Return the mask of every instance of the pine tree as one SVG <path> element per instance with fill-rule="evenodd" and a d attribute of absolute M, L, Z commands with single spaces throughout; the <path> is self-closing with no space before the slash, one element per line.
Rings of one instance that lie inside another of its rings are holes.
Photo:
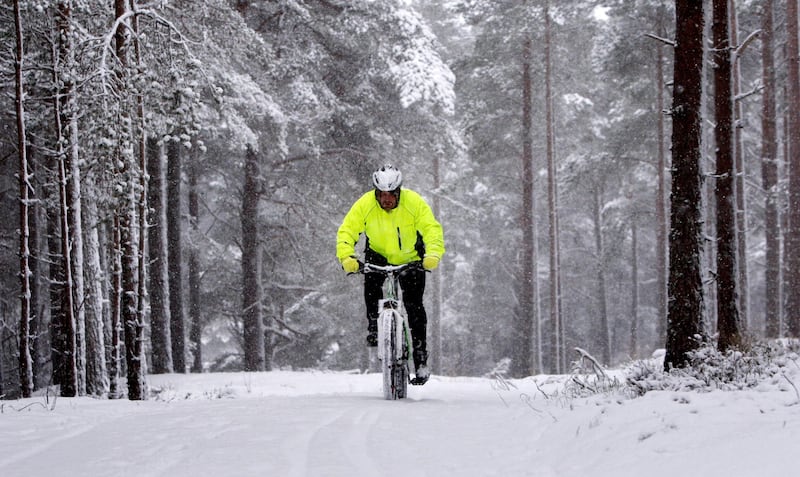
<path fill-rule="evenodd" d="M 257 219 L 258 202 L 260 193 L 258 154 L 252 148 L 248 147 L 246 158 L 241 214 L 242 240 L 242 307 L 244 366 L 244 371 L 263 371 L 265 367 L 264 333 L 261 309 L 262 303 L 259 262 L 260 258 Z"/>
<path fill-rule="evenodd" d="M 693 0 L 676 0 L 676 38 L 680 40 L 675 49 L 673 100 L 671 111 L 673 125 L 672 140 L 672 158 L 673 170 L 670 218 L 668 295 L 669 299 L 665 368 L 682 367 L 687 364 L 688 353 L 699 346 L 702 338 L 703 294 L 700 266 L 702 228 L 701 213 L 701 196 L 702 174 L 700 158 L 701 128 L 700 112 L 702 87 L 704 10 L 703 3 Z"/>
<path fill-rule="evenodd" d="M 773 11 L 773 0 L 763 0 L 761 7 L 761 36 L 762 82 L 764 86 L 762 96 L 761 129 L 762 133 L 761 168 L 762 189 L 765 193 L 764 202 L 764 222 L 766 246 L 765 289 L 765 304 L 766 338 L 776 338 L 780 336 L 780 232 L 778 206 L 778 185 L 776 107 L 776 76 L 773 46 L 774 42 Z"/>
<path fill-rule="evenodd" d="M 20 225 L 19 229 L 20 291 L 20 298 L 19 355 L 20 391 L 22 397 L 30 397 L 34 389 L 33 374 L 32 344 L 30 328 L 31 316 L 30 251 L 29 205 L 31 185 L 29 181 L 30 177 L 28 164 L 24 100 L 26 91 L 23 76 L 24 48 L 22 18 L 19 0 L 14 0 L 13 6 L 16 42 L 14 67 L 15 77 L 15 102 L 17 137 L 17 144 L 19 163 L 18 175 L 19 193 L 19 214 Z M 0 394 L 2 394 L 2 376 L 0 376 Z M 0 353 L 0 368 L 2 368 L 2 357 Z"/>
<path fill-rule="evenodd" d="M 148 204 L 150 222 L 147 229 L 148 235 L 148 247 L 150 270 L 149 278 L 150 318 L 152 361 L 151 372 L 155 374 L 173 373 L 173 366 L 170 327 L 170 314 L 167 263 L 167 231 L 166 224 L 163 155 L 156 139 L 150 136 L 147 142 Z"/>
<path fill-rule="evenodd" d="M 167 143 L 167 156 L 166 191 L 167 197 L 166 208 L 168 266 L 169 299 L 170 313 L 170 330 L 173 366 L 176 373 L 186 373 L 186 353 L 185 322 L 183 310 L 182 291 L 183 287 L 182 258 L 181 170 L 181 146 L 176 137 Z M 179 102 L 181 98 L 175 98 Z"/>
<path fill-rule="evenodd" d="M 119 241 L 117 247 L 120 258 L 120 321 L 124 331 L 124 336 L 128 399 L 133 400 L 146 400 L 145 377 L 145 363 L 143 349 L 144 327 L 139 304 L 140 299 L 139 244 L 138 234 L 144 232 L 138 230 L 137 197 L 136 192 L 140 186 L 138 165 L 133 154 L 134 149 L 133 144 L 132 97 L 128 82 L 131 50 L 129 15 L 128 3 L 124 0 L 115 0 L 115 17 L 119 22 L 115 36 L 114 52 L 120 68 L 116 71 L 115 86 L 120 98 L 119 120 L 120 128 L 116 162 L 119 166 L 115 174 L 118 185 L 116 220 Z"/>
<path fill-rule="evenodd" d="M 730 0 L 714 0 L 712 32 L 713 36 L 715 124 L 716 166 L 715 182 L 717 249 L 716 257 L 717 313 L 717 327 L 719 334 L 718 348 L 723 352 L 739 345 L 741 340 L 739 318 L 737 280 L 737 244 L 734 148 L 733 113 L 733 85 L 728 4 Z"/>
<path fill-rule="evenodd" d="M 798 0 L 787 0 L 786 5 L 787 43 L 786 49 L 787 59 L 787 96 L 786 113 L 788 117 L 787 143 L 788 151 L 787 161 L 789 174 L 788 189 L 789 193 L 788 216 L 788 228 L 785 232 L 785 261 L 786 271 L 784 288 L 786 296 L 785 309 L 786 333 L 789 337 L 800 338 L 800 54 L 798 44 Z"/>

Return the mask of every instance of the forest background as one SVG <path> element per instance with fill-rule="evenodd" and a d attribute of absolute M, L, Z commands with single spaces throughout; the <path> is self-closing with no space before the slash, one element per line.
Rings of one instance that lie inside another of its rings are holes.
<path fill-rule="evenodd" d="M 246 1 L 17 0 L 0 10 L 1 73 L 0 207 L 0 396 L 14 397 L 54 383 L 65 393 L 119 396 L 143 391 L 129 387 L 147 373 L 282 369 L 365 369 L 367 361 L 360 279 L 345 276 L 333 255 L 336 227 L 352 202 L 369 187 L 369 173 L 384 162 L 403 170 L 405 184 L 428 198 L 445 229 L 447 255 L 428 283 L 429 339 L 434 373 L 478 376 L 499 371 L 519 376 L 568 371 L 571 350 L 578 347 L 608 366 L 650 355 L 666 343 L 672 75 L 676 12 L 672 1 L 305 0 Z M 783 315 L 783 239 L 790 231 L 788 144 L 790 53 L 786 9 L 797 1 L 733 1 L 730 19 L 734 70 L 738 311 L 748 341 L 791 334 Z M 713 339 L 716 333 L 715 152 L 712 68 L 704 69 L 702 175 L 704 332 Z M 764 102 L 770 87 L 775 96 L 773 156 L 765 156 Z M 127 390 L 116 381 L 127 372 Z"/>

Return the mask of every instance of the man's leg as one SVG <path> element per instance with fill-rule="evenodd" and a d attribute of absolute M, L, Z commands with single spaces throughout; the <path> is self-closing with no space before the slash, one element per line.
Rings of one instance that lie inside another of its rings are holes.
<path fill-rule="evenodd" d="M 383 298 L 383 284 L 385 280 L 385 276 L 378 273 L 365 273 L 365 280 L 364 293 L 368 324 L 367 345 L 371 347 L 377 346 L 377 341 L 378 327 L 377 320 L 379 312 L 378 307 L 379 300 Z M 365 263 L 382 266 L 389 265 L 386 258 L 369 248 L 368 241 L 364 259 Z"/>
<path fill-rule="evenodd" d="M 427 349 L 427 315 L 423 304 L 423 300 L 425 285 L 425 272 L 422 270 L 415 270 L 402 275 L 400 279 L 400 285 L 403 291 L 403 300 L 408 316 L 409 324 L 413 339 L 413 350 L 415 365 L 419 368 L 424 365 L 426 366 L 428 354 Z"/>
<path fill-rule="evenodd" d="M 385 278 L 383 275 L 375 273 L 365 273 L 364 294 L 368 324 L 368 333 L 366 341 L 367 346 L 373 347 L 377 346 L 378 334 L 378 327 L 377 323 L 378 313 L 378 303 L 382 296 L 382 288 Z"/>

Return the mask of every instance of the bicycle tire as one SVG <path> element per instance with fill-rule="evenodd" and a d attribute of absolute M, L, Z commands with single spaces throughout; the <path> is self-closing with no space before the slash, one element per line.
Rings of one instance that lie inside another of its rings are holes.
<path fill-rule="evenodd" d="M 400 362 L 395 364 L 394 377 L 394 386 L 395 394 L 397 399 L 402 399 L 407 397 L 408 376 L 408 372 L 406 367 L 404 363 Z"/>
<path fill-rule="evenodd" d="M 379 347 L 379 355 L 381 359 L 381 366 L 383 382 L 383 394 L 385 399 L 390 400 L 396 399 L 393 385 L 394 379 L 393 366 L 395 359 L 393 326 L 394 314 L 392 310 L 384 310 L 379 317 Z"/>
<path fill-rule="evenodd" d="M 383 390 L 384 398 L 388 400 L 404 399 L 407 395 L 408 372 L 404 358 L 405 354 L 403 337 L 401 328 L 402 317 L 394 310 L 384 310 L 379 317 L 380 327 L 380 351 L 383 380 Z"/>

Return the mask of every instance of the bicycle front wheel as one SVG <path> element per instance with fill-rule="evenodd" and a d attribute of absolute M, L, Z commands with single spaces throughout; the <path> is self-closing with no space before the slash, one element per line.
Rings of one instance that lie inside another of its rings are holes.
<path fill-rule="evenodd" d="M 395 310 L 386 310 L 379 316 L 380 328 L 380 352 L 383 381 L 383 389 L 384 399 L 393 400 L 405 398 L 407 393 L 408 372 L 402 357 L 402 334 L 397 331 L 401 329 L 401 318 Z"/>

